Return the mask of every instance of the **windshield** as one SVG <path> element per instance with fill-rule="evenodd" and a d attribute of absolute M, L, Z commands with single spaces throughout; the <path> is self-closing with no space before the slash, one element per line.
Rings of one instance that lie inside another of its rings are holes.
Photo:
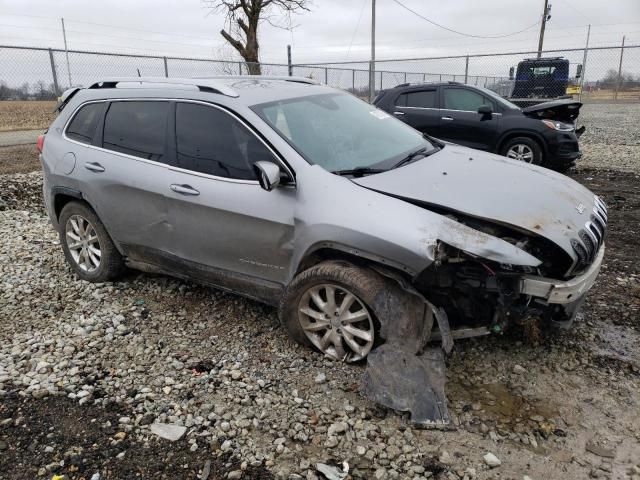
<path fill-rule="evenodd" d="M 435 147 L 422 134 L 388 114 L 349 94 L 336 92 L 290 99 L 252 106 L 253 110 L 277 132 L 310 163 L 319 165 L 329 171 L 336 171 L 363 167 L 390 168 L 410 152 L 425 146 L 429 151 Z"/>
<path fill-rule="evenodd" d="M 486 88 L 482 87 L 475 87 L 481 90 L 488 95 L 493 99 L 498 102 L 504 107 L 510 109 L 514 109 L 519 110 L 520 108 L 516 105 L 502 97 L 495 92 Z"/>

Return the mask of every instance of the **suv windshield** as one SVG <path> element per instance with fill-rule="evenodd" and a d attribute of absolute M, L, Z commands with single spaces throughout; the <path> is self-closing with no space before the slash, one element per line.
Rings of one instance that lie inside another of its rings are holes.
<path fill-rule="evenodd" d="M 422 134 L 386 113 L 347 93 L 329 93 L 296 98 L 256 105 L 251 108 L 310 163 L 319 165 L 329 171 L 336 171 L 360 168 L 374 167 L 380 169 L 390 168 L 416 149 L 424 147 L 428 150 L 433 150 L 434 146 Z"/>
<path fill-rule="evenodd" d="M 486 88 L 477 86 L 476 88 L 480 90 L 493 99 L 501 104 L 504 108 L 519 110 L 520 108 L 516 105 L 502 97 L 495 92 Z"/>

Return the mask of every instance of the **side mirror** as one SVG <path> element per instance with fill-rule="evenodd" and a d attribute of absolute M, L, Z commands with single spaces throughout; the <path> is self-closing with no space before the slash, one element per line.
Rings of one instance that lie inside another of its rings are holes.
<path fill-rule="evenodd" d="M 515 70 L 513 66 L 509 68 L 509 80 L 514 80 L 514 76 Z"/>
<path fill-rule="evenodd" d="M 267 191 L 271 191 L 279 185 L 280 181 L 280 167 L 274 163 L 269 161 L 256 161 L 253 165 L 255 173 L 262 188 Z"/>
<path fill-rule="evenodd" d="M 576 79 L 578 79 L 582 76 L 583 66 L 582 64 L 578 64 L 577 66 L 576 75 Z"/>
<path fill-rule="evenodd" d="M 476 112 L 484 116 L 489 115 L 491 115 L 493 112 L 492 107 L 489 105 L 485 105 L 481 105 Z"/>

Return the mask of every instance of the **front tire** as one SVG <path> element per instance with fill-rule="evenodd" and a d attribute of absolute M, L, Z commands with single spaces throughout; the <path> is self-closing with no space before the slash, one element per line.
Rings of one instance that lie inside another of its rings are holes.
<path fill-rule="evenodd" d="M 68 263 L 80 279 L 92 282 L 103 282 L 115 279 L 124 269 L 124 262 L 108 234 L 103 224 L 93 210 L 84 203 L 73 201 L 65 205 L 60 214 L 59 221 L 59 235 L 64 254 Z"/>
<path fill-rule="evenodd" d="M 281 323 L 293 339 L 303 345 L 313 347 L 333 359 L 348 362 L 355 362 L 365 358 L 375 344 L 378 327 L 375 312 L 370 308 L 376 295 L 384 285 L 381 277 L 371 270 L 340 261 L 327 261 L 312 267 L 296 276 L 286 289 L 280 302 L 279 313 Z"/>
<path fill-rule="evenodd" d="M 500 154 L 509 158 L 536 165 L 543 165 L 543 153 L 539 144 L 531 138 L 527 137 L 516 137 L 509 140 L 503 145 Z"/>

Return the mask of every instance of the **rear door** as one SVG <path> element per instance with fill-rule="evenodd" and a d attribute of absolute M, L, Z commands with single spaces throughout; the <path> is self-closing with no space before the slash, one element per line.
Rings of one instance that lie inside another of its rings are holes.
<path fill-rule="evenodd" d="M 108 102 L 105 106 L 106 112 L 97 128 L 97 134 L 91 145 L 82 144 L 82 132 L 76 132 L 72 120 L 66 132 L 67 138 L 74 142 L 74 152 L 77 158 L 76 167 L 80 190 L 97 212 L 112 238 L 123 247 L 130 258 L 137 260 L 151 260 L 169 247 L 171 229 L 168 223 L 168 213 L 165 192 L 167 181 L 167 166 L 165 162 L 167 155 L 166 134 L 169 117 L 169 102 L 147 100 L 123 101 Z"/>
<path fill-rule="evenodd" d="M 497 110 L 497 105 L 487 96 L 476 90 L 462 86 L 446 86 L 441 88 L 441 111 L 440 138 L 455 143 L 473 148 L 484 150 L 491 150 L 495 144 L 501 115 Z M 490 115 L 482 115 L 477 112 L 478 108 L 484 105 L 489 105 L 494 113 Z"/>
<path fill-rule="evenodd" d="M 438 91 L 437 87 L 432 87 L 404 92 L 396 97 L 393 113 L 396 117 L 420 131 L 435 136 L 439 136 L 440 120 L 440 112 L 438 102 Z"/>
<path fill-rule="evenodd" d="M 175 227 L 173 234 L 173 254 L 191 274 L 209 282 L 260 298 L 261 293 L 248 291 L 252 283 L 266 285 L 284 282 L 291 257 L 294 222 L 295 189 L 291 186 L 282 186 L 269 192 L 262 189 L 256 179 L 252 164 L 262 159 L 283 165 L 266 144 L 237 117 L 226 110 L 211 104 L 177 101 L 175 115 L 175 139 L 176 165 L 169 170 L 169 178 L 165 187 L 170 202 L 171 222 Z"/>

